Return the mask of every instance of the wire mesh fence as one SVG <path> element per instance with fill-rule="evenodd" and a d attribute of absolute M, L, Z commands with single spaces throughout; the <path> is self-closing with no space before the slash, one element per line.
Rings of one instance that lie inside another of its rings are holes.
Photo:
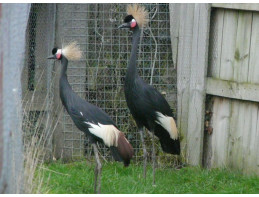
<path fill-rule="evenodd" d="M 131 48 L 132 32 L 125 30 L 121 30 L 117 29 L 126 15 L 126 4 L 57 4 L 57 19 L 56 40 L 61 40 L 62 44 L 72 41 L 77 41 L 83 51 L 83 58 L 77 62 L 70 62 L 67 71 L 69 81 L 74 91 L 81 97 L 103 109 L 116 123 L 119 129 L 124 132 L 127 138 L 134 148 L 135 156 L 135 161 L 142 161 L 142 149 L 139 135 L 135 122 L 131 116 L 124 97 L 123 85 Z M 143 4 L 149 12 L 150 21 L 148 26 L 142 33 L 141 43 L 139 48 L 138 67 L 139 74 L 146 82 L 151 84 L 161 92 L 165 96 L 176 116 L 176 70 L 173 63 L 170 34 L 169 8 L 169 4 Z M 91 157 L 92 153 L 92 149 L 88 140 L 81 131 L 76 128 L 68 114 L 65 111 L 62 119 L 64 143 L 64 151 L 70 151 L 73 159 L 81 158 L 84 156 Z M 163 154 L 159 142 L 156 140 L 156 149 L 159 163 L 163 164 L 165 160 L 171 165 L 176 160 L 171 155 Z M 104 159 L 110 160 L 110 151 L 104 146 L 99 144 L 99 150 Z M 147 131 L 145 137 L 149 154 L 151 157 L 151 139 Z M 35 75 L 30 62 L 28 60 L 28 65 L 30 76 Z M 33 23 L 30 27 L 32 37 L 37 27 Z M 32 55 L 36 52 L 30 49 L 28 57 L 34 62 Z M 30 39 L 29 43 L 32 45 L 38 41 Z M 39 4 L 35 4 L 40 7 L 45 5 Z M 34 88 L 31 84 L 27 88 Z M 29 80 L 28 83 L 33 82 Z"/>
<path fill-rule="evenodd" d="M 52 128 L 54 123 L 51 117 L 52 116 L 53 100 L 54 96 L 53 91 L 52 71 L 53 65 L 50 65 L 46 60 L 46 58 L 50 52 L 49 46 L 52 45 L 54 37 L 54 17 L 53 10 L 54 6 L 50 6 L 47 4 L 32 4 L 29 15 L 26 36 L 26 50 L 25 63 L 22 75 L 22 100 L 23 110 L 22 114 L 23 118 L 23 122 L 22 126 L 24 139 L 24 147 L 31 147 L 33 140 L 38 145 L 46 146 L 45 152 L 52 153 L 51 138 L 53 130 Z M 48 159 L 50 159 L 50 154 L 48 154 Z M 50 23 L 47 21 L 53 21 Z"/>

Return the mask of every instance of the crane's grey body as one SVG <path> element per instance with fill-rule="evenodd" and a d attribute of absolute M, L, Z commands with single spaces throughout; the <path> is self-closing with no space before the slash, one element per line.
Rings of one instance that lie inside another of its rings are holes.
<path fill-rule="evenodd" d="M 145 126 L 149 131 L 153 131 L 155 135 L 159 138 L 162 148 L 165 152 L 173 154 L 180 154 L 180 146 L 179 139 L 174 140 L 170 138 L 169 132 L 158 123 L 157 112 L 159 112 L 166 116 L 173 117 L 173 115 L 169 105 L 165 99 L 156 89 L 144 82 L 138 74 L 136 66 L 137 62 L 137 53 L 138 45 L 140 38 L 141 31 L 137 26 L 133 31 L 133 37 L 131 55 L 127 70 L 125 81 L 125 95 L 128 107 L 135 120 L 139 129 Z"/>
<path fill-rule="evenodd" d="M 66 73 L 68 61 L 64 56 L 61 60 L 62 67 L 60 79 L 60 96 L 62 103 L 75 124 L 78 128 L 80 130 L 86 133 L 86 134 L 92 142 L 94 142 L 98 141 L 102 142 L 102 139 L 101 139 L 89 132 L 89 127 L 91 127 L 90 125 L 85 122 L 90 122 L 96 124 L 100 123 L 104 125 L 115 125 L 115 124 L 112 120 L 103 110 L 98 107 L 94 105 L 93 105 L 80 97 L 73 91 L 67 79 L 67 75 Z"/>
<path fill-rule="evenodd" d="M 169 105 L 163 96 L 155 89 L 151 86 L 144 82 L 140 77 L 137 72 L 137 53 L 141 30 L 139 29 L 147 25 L 148 19 L 148 13 L 143 6 L 135 4 L 127 7 L 127 11 L 128 15 L 124 18 L 124 24 L 120 25 L 119 28 L 130 28 L 133 32 L 133 37 L 131 53 L 130 60 L 128 65 L 127 70 L 125 81 L 125 95 L 128 107 L 135 120 L 139 130 L 142 143 L 143 150 L 144 164 L 144 178 L 146 178 L 146 173 L 147 153 L 145 145 L 143 128 L 146 127 L 152 134 L 152 149 L 153 171 L 153 184 L 155 184 L 155 155 L 154 134 L 158 137 L 162 147 L 163 151 L 168 153 L 175 154 L 180 154 L 180 143 L 178 135 L 178 131 L 174 120 L 172 112 Z"/>
<path fill-rule="evenodd" d="M 72 89 L 68 81 L 66 71 L 67 73 L 68 59 L 65 54 L 70 57 L 70 60 L 78 60 L 81 56 L 81 52 L 78 46 L 75 42 L 71 43 L 62 49 L 64 50 L 55 48 L 52 51 L 53 56 L 48 57 L 48 59 L 56 59 L 61 60 L 61 74 L 59 83 L 60 87 L 60 96 L 62 103 L 75 124 L 79 130 L 83 131 L 89 138 L 93 146 L 94 150 L 95 157 L 97 164 L 95 170 L 95 192 L 100 193 L 101 181 L 101 174 L 102 166 L 99 158 L 98 151 L 96 143 L 98 141 L 103 143 L 110 148 L 113 157 L 116 161 L 120 161 L 124 163 L 124 166 L 128 166 L 133 155 L 133 149 L 131 145 L 125 137 L 123 133 L 119 131 L 115 124 L 109 116 L 102 110 L 96 106 L 89 103 L 85 100 L 78 96 Z"/>
<path fill-rule="evenodd" d="M 83 131 L 89 138 L 91 143 L 95 143 L 98 141 L 104 143 L 105 139 L 101 136 L 96 134 L 99 132 L 94 132 L 93 124 L 97 126 L 96 128 L 103 129 L 99 126 L 101 125 L 114 126 L 116 130 L 118 128 L 113 121 L 103 110 L 96 106 L 88 102 L 77 95 L 72 89 L 67 79 L 67 74 L 66 74 L 68 62 L 67 58 L 63 56 L 61 59 L 61 64 L 62 66 L 60 80 L 60 96 L 62 103 L 75 124 L 79 130 Z M 126 167 L 128 166 L 133 155 L 133 150 L 131 146 L 125 138 L 124 135 L 120 137 L 123 134 L 119 134 L 117 141 L 117 146 L 113 145 L 109 147 L 111 151 L 112 155 L 116 161 L 122 161 Z M 122 147 L 119 147 L 120 141 L 124 144 Z M 124 150 L 118 150 L 118 148 L 126 149 Z"/>

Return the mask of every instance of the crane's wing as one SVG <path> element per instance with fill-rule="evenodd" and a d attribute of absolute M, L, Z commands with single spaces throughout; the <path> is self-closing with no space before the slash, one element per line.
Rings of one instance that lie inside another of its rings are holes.
<path fill-rule="evenodd" d="M 101 109 L 100 108 L 89 103 L 85 101 L 81 103 L 80 102 L 80 106 L 74 106 L 70 108 L 69 113 L 73 119 L 77 119 L 76 120 L 85 124 L 85 122 L 90 122 L 96 124 L 101 123 L 99 124 L 108 125 L 114 125 L 115 127 L 115 124 L 111 118 Z"/>
<path fill-rule="evenodd" d="M 166 100 L 159 91 L 158 91 L 153 87 L 147 84 L 141 87 L 143 87 L 142 92 L 143 90 L 143 95 L 142 95 L 144 100 L 147 104 L 151 108 L 155 111 L 158 111 L 165 115 L 169 116 L 173 116 L 172 111 L 170 107 L 170 106 Z"/>

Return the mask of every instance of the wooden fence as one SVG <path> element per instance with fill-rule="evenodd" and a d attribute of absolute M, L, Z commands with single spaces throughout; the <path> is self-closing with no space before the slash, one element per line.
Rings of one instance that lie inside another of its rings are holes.
<path fill-rule="evenodd" d="M 194 165 L 202 165 L 206 167 L 229 167 L 240 170 L 245 173 L 259 175 L 259 126 L 259 104 L 259 4 L 170 4 L 171 20 L 171 25 L 172 47 L 174 54 L 174 60 L 177 64 L 177 74 L 178 80 L 177 84 L 178 102 L 178 125 L 183 137 L 182 144 L 183 153 L 188 163 Z"/>

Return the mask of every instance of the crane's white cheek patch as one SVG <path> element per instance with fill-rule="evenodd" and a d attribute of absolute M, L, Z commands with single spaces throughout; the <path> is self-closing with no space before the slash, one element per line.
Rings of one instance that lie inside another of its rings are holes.
<path fill-rule="evenodd" d="M 88 122 L 84 122 L 92 127 L 89 128 L 89 131 L 94 135 L 102 139 L 105 145 L 109 147 L 112 146 L 118 146 L 118 139 L 120 131 L 114 126 L 112 125 L 105 125 L 98 123 L 98 125 Z"/>
<path fill-rule="evenodd" d="M 61 49 L 58 49 L 56 54 L 56 58 L 59 60 L 61 57 L 62 52 Z"/>
<path fill-rule="evenodd" d="M 166 116 L 159 112 L 156 112 L 157 116 L 157 120 L 156 123 L 161 125 L 165 130 L 167 130 L 170 136 L 173 140 L 176 140 L 178 137 L 178 131 L 176 125 L 176 124 L 173 118 L 169 116 Z"/>

